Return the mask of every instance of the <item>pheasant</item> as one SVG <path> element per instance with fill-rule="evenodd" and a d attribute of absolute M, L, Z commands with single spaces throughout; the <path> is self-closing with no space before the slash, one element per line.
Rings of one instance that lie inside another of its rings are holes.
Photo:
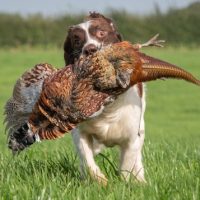
<path fill-rule="evenodd" d="M 7 101 L 5 108 L 5 121 L 7 124 L 9 149 L 10 147 L 14 154 L 33 144 L 36 140 L 53 139 L 61 137 L 74 128 L 81 122 L 94 117 L 101 113 L 104 107 L 115 100 L 118 96 L 124 92 L 130 87 L 139 82 L 144 82 L 164 78 L 172 78 L 183 79 L 197 85 L 200 85 L 200 81 L 196 79 L 193 75 L 174 65 L 146 55 L 140 52 L 136 47 L 129 42 L 125 41 L 110 45 L 87 57 L 81 57 L 75 64 L 66 66 L 61 69 L 55 69 L 49 64 L 41 64 L 37 65 L 29 71 L 24 73 L 15 85 L 12 98 Z"/>

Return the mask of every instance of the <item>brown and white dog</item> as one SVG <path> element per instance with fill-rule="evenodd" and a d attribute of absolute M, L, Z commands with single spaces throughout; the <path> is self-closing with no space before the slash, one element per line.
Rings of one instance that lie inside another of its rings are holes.
<path fill-rule="evenodd" d="M 123 94 L 115 101 L 100 112 L 93 118 L 81 124 L 77 129 L 73 130 L 73 140 L 76 147 L 77 148 L 81 163 L 81 170 L 83 174 L 88 170 L 91 176 L 98 181 L 104 184 L 107 184 L 107 179 L 95 162 L 94 155 L 98 154 L 104 146 L 111 147 L 118 145 L 121 152 L 120 171 L 127 180 L 130 176 L 134 177 L 139 181 L 145 182 L 144 174 L 144 170 L 142 162 L 142 148 L 144 140 L 145 130 L 144 122 L 145 102 L 144 84 L 139 84 L 129 89 L 125 94 Z M 90 14 L 86 21 L 80 24 L 70 27 L 64 46 L 64 56 L 66 64 L 73 63 L 79 56 L 84 54 L 87 55 L 92 53 L 103 47 L 112 43 L 120 42 L 122 39 L 111 19 L 109 19 L 98 13 L 90 13 Z M 146 46 L 153 45 L 150 43 L 146 43 Z M 160 46 L 157 42 L 154 46 Z"/>

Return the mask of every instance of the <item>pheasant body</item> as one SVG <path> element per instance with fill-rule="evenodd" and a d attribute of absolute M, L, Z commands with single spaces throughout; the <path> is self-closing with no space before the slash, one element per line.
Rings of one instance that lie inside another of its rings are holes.
<path fill-rule="evenodd" d="M 75 125 L 91 116 L 94 112 L 98 111 L 106 99 L 109 95 L 101 92 L 97 92 L 93 87 L 92 83 L 92 79 L 89 75 L 84 78 L 80 79 L 79 77 L 81 72 L 83 77 L 89 71 L 84 71 L 84 72 L 79 69 L 75 70 L 76 66 L 71 65 L 60 70 L 54 75 L 46 79 L 43 85 L 43 89 L 40 97 L 34 108 L 29 120 L 31 125 L 34 132 L 39 131 L 38 133 L 41 139 L 53 139 L 61 136 L 75 127 Z"/>

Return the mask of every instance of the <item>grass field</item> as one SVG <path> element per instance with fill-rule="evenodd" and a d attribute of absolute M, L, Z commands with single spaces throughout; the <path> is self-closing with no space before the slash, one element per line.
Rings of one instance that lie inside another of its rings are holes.
<path fill-rule="evenodd" d="M 182 81 L 169 80 L 152 82 L 147 84 L 146 136 L 144 151 L 143 150 L 144 158 L 145 172 L 147 181 L 146 185 L 139 184 L 133 181 L 126 183 L 116 176 L 112 167 L 101 155 L 97 156 L 97 161 L 109 179 L 109 183 L 107 187 L 102 187 L 88 178 L 84 181 L 80 179 L 80 175 L 78 165 L 78 160 L 73 148 L 70 135 L 55 141 L 46 141 L 40 144 L 36 144 L 16 157 L 12 156 L 11 152 L 7 149 L 3 123 L 3 106 L 11 94 L 13 85 L 18 77 L 27 69 L 37 63 L 44 62 L 48 62 L 56 66 L 63 66 L 63 54 L 61 50 L 53 49 L 37 49 L 21 48 L 10 50 L 0 50 L 0 149 L 0 195 L 1 199 L 36 199 L 40 200 L 45 199 L 73 199 L 86 200 L 102 199 L 106 200 L 111 199 L 123 200 L 132 199 L 160 199 L 164 200 L 173 199 L 188 200 L 192 199 L 196 200 L 200 199 L 200 88 Z M 180 48 L 178 49 L 152 49 L 149 53 L 183 67 L 200 78 L 200 49 L 190 49 Z M 118 165 L 117 154 L 112 148 L 103 152 L 114 165 Z"/>

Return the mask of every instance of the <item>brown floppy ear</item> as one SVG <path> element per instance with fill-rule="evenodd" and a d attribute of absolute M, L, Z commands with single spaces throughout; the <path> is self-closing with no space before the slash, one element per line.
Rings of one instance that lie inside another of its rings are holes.
<path fill-rule="evenodd" d="M 65 64 L 68 65 L 73 63 L 74 61 L 74 59 L 72 54 L 73 48 L 72 50 L 71 38 L 70 40 L 71 36 L 71 33 L 70 35 L 72 27 L 70 27 L 66 38 L 64 44 L 64 56 Z"/>
<path fill-rule="evenodd" d="M 94 11 L 95 12 L 89 12 L 89 14 L 86 18 L 86 20 L 91 20 L 99 18 L 103 19 L 108 22 L 111 26 L 113 30 L 116 34 L 117 38 L 118 38 L 119 42 L 122 41 L 122 37 L 121 35 L 117 30 L 116 26 L 113 21 L 112 19 L 108 18 L 103 15 L 99 13 Z"/>

